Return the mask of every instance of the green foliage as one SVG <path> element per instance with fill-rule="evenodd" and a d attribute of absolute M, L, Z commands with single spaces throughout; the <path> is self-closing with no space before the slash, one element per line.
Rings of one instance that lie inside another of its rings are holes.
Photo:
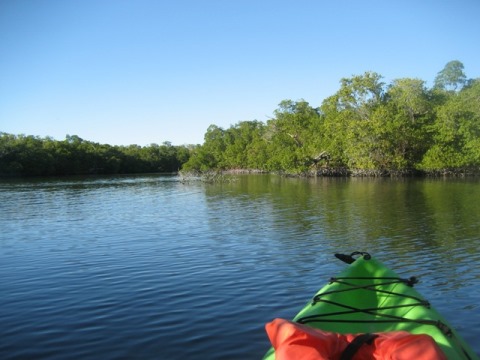
<path fill-rule="evenodd" d="M 306 101 L 302 100 L 295 102 L 288 100 L 284 100 L 279 104 L 279 108 L 274 113 L 275 117 L 267 122 L 267 147 L 270 156 L 266 163 L 268 170 L 281 170 L 300 173 L 308 170 L 310 164 L 310 160 L 318 150 L 316 147 L 316 143 L 310 140 L 316 135 L 318 135 L 320 119 L 319 110 L 311 107 Z"/>
<path fill-rule="evenodd" d="M 450 94 L 448 100 L 437 109 L 437 115 L 431 129 L 434 139 L 433 144 L 426 153 L 419 167 L 425 170 L 436 171 L 474 170 L 480 168 L 480 80 L 476 80 L 470 85 L 458 93 L 454 93 Z"/>
<path fill-rule="evenodd" d="M 323 101 L 320 107 L 315 108 L 305 101 L 283 100 L 273 113 L 273 117 L 265 123 L 257 121 L 243 121 L 224 129 L 212 124 L 206 131 L 203 145 L 187 147 L 176 147 L 168 143 L 143 147 L 135 145 L 120 147 L 93 143 L 72 135 L 61 141 L 21 135 L 17 136 L 0 133 L 0 175 L 37 175 L 107 173 L 129 173 L 182 171 L 207 173 L 211 170 L 258 170 L 302 174 L 320 171 L 330 173 L 388 174 L 409 172 L 480 171 L 480 80 L 466 80 L 461 61 L 451 61 L 438 74 L 433 89 L 427 89 L 424 81 L 416 78 L 402 78 L 385 85 L 380 74 L 372 72 L 341 79 L 339 91 Z"/>
<path fill-rule="evenodd" d="M 295 173 L 303 173 L 327 169 L 347 169 L 351 172 L 374 174 L 400 173 L 421 171 L 434 172 L 444 169 L 457 170 L 480 167 L 479 85 L 477 80 L 466 81 L 462 63 L 452 60 L 438 73 L 433 89 L 427 89 L 424 80 L 412 78 L 402 78 L 385 85 L 380 74 L 372 72 L 341 79 L 339 91 L 324 100 L 319 108 L 313 108 L 305 101 L 283 100 L 274 112 L 274 117 L 265 124 L 258 122 L 242 122 L 227 129 L 222 129 L 212 125 L 207 131 L 204 144 L 195 149 L 190 159 L 185 165 L 185 169 L 205 171 L 211 169 L 254 169 Z"/>
<path fill-rule="evenodd" d="M 374 114 L 382 104 L 384 100 L 384 85 L 379 74 L 366 71 L 364 75 L 341 79 L 341 88 L 332 96 L 326 99 L 322 104 L 321 111 L 324 115 L 323 130 L 324 140 L 317 143 L 324 144 L 324 150 L 330 154 L 332 163 L 336 166 L 346 166 L 352 169 L 374 169 L 376 165 L 372 157 L 378 136 L 375 129 L 376 125 Z"/>
<path fill-rule="evenodd" d="M 206 171 L 212 169 L 264 169 L 268 154 L 264 137 L 266 127 L 263 123 L 256 121 L 243 121 L 225 130 L 212 124 L 208 129 L 204 138 L 204 144 L 194 149 L 189 160 L 184 165 L 182 169 L 186 171 Z"/>
<path fill-rule="evenodd" d="M 454 60 L 449 62 L 445 65 L 444 69 L 440 71 L 437 75 L 435 79 L 435 88 L 454 91 L 461 89 L 467 81 L 466 76 L 464 73 L 464 66 L 459 60 Z"/>
<path fill-rule="evenodd" d="M 176 147 L 167 142 L 160 145 L 155 144 L 145 147 L 133 145 L 127 147 L 119 146 L 113 146 L 86 141 L 75 135 L 67 135 L 65 141 L 58 141 L 48 138 L 0 133 L 0 176 L 42 176 L 65 175 L 94 174 L 141 173 L 154 172 L 174 172 L 179 170 L 183 164 L 189 160 L 190 150 L 184 146 Z"/>

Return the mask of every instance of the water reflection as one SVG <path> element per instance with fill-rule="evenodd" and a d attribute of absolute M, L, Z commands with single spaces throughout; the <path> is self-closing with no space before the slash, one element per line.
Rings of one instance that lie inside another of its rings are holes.
<path fill-rule="evenodd" d="M 237 220 L 221 221 L 211 227 L 213 232 L 222 232 L 227 228 L 236 234 L 255 234 L 269 242 L 262 251 L 278 259 L 273 264 L 280 270 L 279 275 L 286 280 L 295 279 L 301 289 L 309 288 L 310 284 L 302 281 L 321 266 L 331 263 L 330 255 L 337 251 L 368 250 L 391 265 L 400 274 L 420 276 L 422 282 L 420 287 L 457 327 L 471 329 L 480 314 L 478 310 L 479 298 L 480 223 L 477 218 L 480 213 L 480 184 L 477 180 L 387 179 L 292 179 L 268 176 L 246 176 L 233 183 L 206 187 L 208 209 L 214 212 L 226 209 L 234 212 L 227 216 Z M 341 266 L 332 265 L 328 267 L 331 276 Z M 475 337 L 469 333 L 464 335 L 471 340 Z"/>
<path fill-rule="evenodd" d="M 241 209 L 241 213 L 232 214 L 229 218 L 239 218 L 243 221 L 255 222 L 260 229 L 264 223 L 270 223 L 269 228 L 280 229 L 278 241 L 296 234 L 292 240 L 297 242 L 300 235 L 304 241 L 316 241 L 323 242 L 327 245 L 336 244 L 346 248 L 364 247 L 402 257 L 418 252 L 435 253 L 442 255 L 451 251 L 461 242 L 461 248 L 471 254 L 475 254 L 478 247 L 480 224 L 475 217 L 480 213 L 480 184 L 475 181 L 444 181 L 409 179 L 398 180 L 386 179 L 292 179 L 268 176 L 240 176 L 237 182 L 213 186 L 207 186 L 205 190 L 208 203 L 213 212 L 219 211 L 222 207 L 228 209 Z M 255 215 L 249 220 L 248 213 Z M 281 235 L 288 232 L 287 237 Z"/>

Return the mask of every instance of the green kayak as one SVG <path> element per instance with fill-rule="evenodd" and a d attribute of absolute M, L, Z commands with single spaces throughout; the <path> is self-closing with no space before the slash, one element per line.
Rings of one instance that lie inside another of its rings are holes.
<path fill-rule="evenodd" d="M 337 258 L 349 264 L 347 268 L 336 277 L 331 279 L 295 317 L 292 321 L 329 332 L 344 334 L 381 333 L 396 331 L 405 331 L 411 334 L 426 334 L 431 336 L 439 346 L 448 359 L 480 359 L 469 346 L 448 323 L 413 287 L 417 280 L 416 278 L 402 279 L 394 272 L 365 252 L 355 252 L 350 255 L 335 254 Z M 272 347 L 263 358 L 270 360 L 275 360 L 275 352 Z"/>

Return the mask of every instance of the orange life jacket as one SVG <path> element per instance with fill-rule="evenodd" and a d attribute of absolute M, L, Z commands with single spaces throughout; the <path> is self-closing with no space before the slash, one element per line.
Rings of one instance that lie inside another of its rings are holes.
<path fill-rule="evenodd" d="M 324 331 L 282 319 L 276 319 L 266 325 L 267 334 L 275 350 L 275 360 L 340 360 L 347 347 L 358 338 L 358 334 L 341 334 Z M 444 354 L 431 336 L 425 334 L 414 335 L 404 331 L 395 331 L 393 332 L 378 333 L 371 337 L 371 342 L 361 344 L 355 351 L 352 360 L 447 360 Z"/>

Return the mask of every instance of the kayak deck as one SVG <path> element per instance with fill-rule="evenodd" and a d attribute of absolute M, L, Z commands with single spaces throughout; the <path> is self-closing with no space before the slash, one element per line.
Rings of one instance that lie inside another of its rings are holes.
<path fill-rule="evenodd" d="M 402 279 L 394 272 L 366 253 L 352 253 L 361 256 L 355 260 L 352 256 L 339 255 L 342 260 L 353 261 L 339 276 L 331 279 L 327 285 L 317 292 L 311 301 L 295 316 L 294 321 L 327 331 L 345 334 L 373 333 L 403 330 L 415 334 L 427 334 L 434 338 L 448 359 L 479 359 L 471 349 L 448 323 L 412 286 L 417 282 L 416 278 Z M 270 360 L 275 358 L 273 348 L 268 351 L 264 358 Z"/>

